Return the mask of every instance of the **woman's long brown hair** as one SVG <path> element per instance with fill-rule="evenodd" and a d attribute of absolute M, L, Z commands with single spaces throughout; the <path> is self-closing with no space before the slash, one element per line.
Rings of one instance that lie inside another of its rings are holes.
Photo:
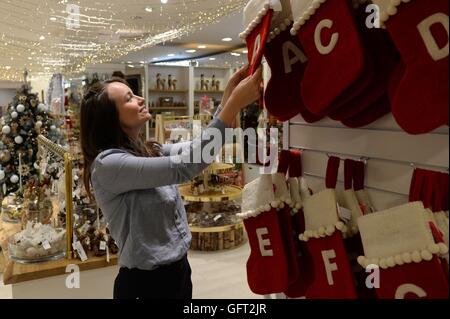
<path fill-rule="evenodd" d="M 123 130 L 120 125 L 118 112 L 115 101 L 108 96 L 106 88 L 110 83 L 119 82 L 128 86 L 127 82 L 119 78 L 113 78 L 113 79 L 97 83 L 88 88 L 85 93 L 81 105 L 80 119 L 81 133 L 81 146 L 84 159 L 84 165 L 83 180 L 87 193 L 91 199 L 95 199 L 91 191 L 91 185 L 90 181 L 92 164 L 99 153 L 109 149 L 124 149 L 136 156 L 147 157 L 156 157 L 161 156 L 161 146 L 157 143 L 153 142 L 145 144 L 141 139 L 137 140 L 131 139 Z"/>

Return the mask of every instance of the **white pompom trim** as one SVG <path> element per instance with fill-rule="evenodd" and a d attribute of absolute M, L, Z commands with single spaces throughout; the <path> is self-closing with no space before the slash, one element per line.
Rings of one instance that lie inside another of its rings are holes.
<path fill-rule="evenodd" d="M 236 214 L 237 217 L 243 220 L 246 219 L 253 217 L 256 217 L 261 214 L 265 212 L 268 212 L 272 210 L 272 208 L 278 209 L 284 207 L 284 203 L 283 203 L 279 200 L 274 200 L 269 204 L 263 205 L 253 210 L 248 211 Z"/>
<path fill-rule="evenodd" d="M 357 260 L 360 265 L 365 268 L 369 265 L 376 265 L 383 269 L 392 268 L 394 267 L 412 263 L 419 263 L 423 261 L 429 261 L 433 259 L 433 255 L 438 255 L 442 256 L 448 253 L 448 247 L 444 243 L 435 244 L 429 245 L 427 249 L 420 250 L 416 250 L 411 252 L 406 252 L 400 255 L 391 256 L 380 258 L 369 259 L 364 256 L 359 256 Z"/>
<path fill-rule="evenodd" d="M 280 25 L 276 27 L 269 33 L 269 37 L 268 38 L 267 43 L 269 43 L 278 36 L 281 32 L 286 30 L 292 22 L 293 20 L 292 16 L 290 17 L 285 19 Z"/>
<path fill-rule="evenodd" d="M 255 18 L 239 36 L 244 42 L 246 38 L 247 38 L 256 27 L 271 8 L 270 4 L 268 3 L 266 3 L 262 9 L 260 11 Z"/>
<path fill-rule="evenodd" d="M 307 230 L 302 234 L 299 235 L 299 240 L 306 242 L 310 239 L 312 238 L 316 238 L 316 239 L 320 238 L 329 237 L 333 235 L 336 230 L 341 231 L 343 235 L 344 235 L 347 230 L 347 226 L 342 222 L 340 221 L 333 225 L 325 225 L 314 231 L 312 230 Z"/>
<path fill-rule="evenodd" d="M 310 6 L 304 11 L 302 15 L 295 20 L 294 19 L 294 24 L 290 31 L 293 36 L 297 35 L 297 34 L 301 27 L 305 24 L 307 20 L 309 20 L 311 16 L 315 13 L 317 9 L 319 9 L 322 4 L 326 2 L 326 0 L 314 0 Z"/>

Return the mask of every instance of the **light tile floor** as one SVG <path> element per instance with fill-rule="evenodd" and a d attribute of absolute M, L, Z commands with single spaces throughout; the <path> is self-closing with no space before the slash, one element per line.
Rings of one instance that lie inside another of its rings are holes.
<path fill-rule="evenodd" d="M 256 295 L 251 292 L 248 286 L 246 276 L 246 262 L 250 252 L 248 241 L 246 243 L 237 248 L 225 251 L 217 252 L 207 252 L 189 251 L 189 259 L 192 269 L 193 293 L 193 298 L 198 299 L 261 299 L 263 296 Z M 8 299 L 12 298 L 11 286 L 4 286 L 3 281 L 2 274 L 0 274 L 0 299 Z"/>

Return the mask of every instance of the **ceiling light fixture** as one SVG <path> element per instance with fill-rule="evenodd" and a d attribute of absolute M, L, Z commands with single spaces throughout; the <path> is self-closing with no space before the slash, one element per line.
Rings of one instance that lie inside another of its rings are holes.
<path fill-rule="evenodd" d="M 41 35 L 39 39 L 41 40 L 45 40 L 45 36 L 43 35 Z"/>
<path fill-rule="evenodd" d="M 151 13 L 153 12 L 153 8 L 151 7 L 147 7 L 146 6 L 145 11 Z"/>
<path fill-rule="evenodd" d="M 174 57 L 176 55 L 174 54 L 169 54 L 166 56 L 170 57 Z"/>
<path fill-rule="evenodd" d="M 199 45 L 198 48 L 201 49 L 205 49 L 208 47 L 205 45 Z"/>
<path fill-rule="evenodd" d="M 168 2 L 168 0 L 161 0 L 162 5 L 163 4 L 167 4 Z"/>
<path fill-rule="evenodd" d="M 51 17 L 50 20 L 52 21 L 56 21 L 57 20 L 56 17 Z"/>
<path fill-rule="evenodd" d="M 187 53 L 194 53 L 197 51 L 194 49 L 190 49 L 188 50 L 184 51 Z"/>
<path fill-rule="evenodd" d="M 233 52 L 231 52 L 231 55 L 238 57 L 242 55 L 241 54 Z"/>
<path fill-rule="evenodd" d="M 232 38 L 228 37 L 224 38 L 221 40 L 224 42 L 231 42 L 232 40 Z"/>
<path fill-rule="evenodd" d="M 211 57 L 213 58 L 209 58 L 209 60 L 214 61 L 217 59 L 215 58 Z"/>

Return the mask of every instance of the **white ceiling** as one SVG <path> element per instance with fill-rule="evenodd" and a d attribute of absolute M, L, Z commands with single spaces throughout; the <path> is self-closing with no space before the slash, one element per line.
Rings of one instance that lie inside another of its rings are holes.
<path fill-rule="evenodd" d="M 29 70 L 31 75 L 78 72 L 88 64 L 129 60 L 137 62 L 156 56 L 162 56 L 172 49 L 166 46 L 150 48 L 165 41 L 171 46 L 181 48 L 176 52 L 182 57 L 183 50 L 180 45 L 203 43 L 219 46 L 213 49 L 224 49 L 221 39 L 226 36 L 234 37 L 234 41 L 225 46 L 239 44 L 238 33 L 242 31 L 241 12 L 248 0 L 168 0 L 168 4 L 161 4 L 160 0 L 23 0 L 0 0 L 0 79 L 13 80 L 20 76 L 25 67 Z M 70 14 L 68 4 L 77 5 L 80 13 Z M 220 24 L 210 26 L 211 23 L 229 15 L 233 15 Z M 166 41 L 181 37 L 183 40 L 171 43 Z M 144 11 L 147 6 L 152 8 L 152 12 Z M 201 29 L 200 33 L 191 34 Z"/>
<path fill-rule="evenodd" d="M 119 62 L 129 63 L 127 62 L 139 63 L 143 62 L 150 63 L 168 60 L 193 59 L 200 61 L 210 61 L 209 57 L 202 59 L 197 57 L 214 55 L 216 63 L 208 62 L 223 66 L 225 62 L 234 63 L 237 61 L 242 62 L 242 58 L 233 56 L 229 53 L 216 55 L 216 53 L 220 53 L 226 51 L 233 51 L 236 53 L 241 53 L 245 47 L 238 35 L 243 29 L 242 14 L 240 11 L 231 15 L 222 18 L 217 22 L 204 27 L 190 35 L 179 38 L 169 42 L 140 50 L 129 54 L 118 59 L 112 62 Z M 224 42 L 221 40 L 228 37 L 233 39 L 231 42 Z M 186 49 L 193 49 L 198 50 L 194 53 L 187 53 Z M 198 45 L 206 45 L 205 49 L 199 49 Z M 175 54 L 175 56 L 168 57 L 169 54 Z"/>

